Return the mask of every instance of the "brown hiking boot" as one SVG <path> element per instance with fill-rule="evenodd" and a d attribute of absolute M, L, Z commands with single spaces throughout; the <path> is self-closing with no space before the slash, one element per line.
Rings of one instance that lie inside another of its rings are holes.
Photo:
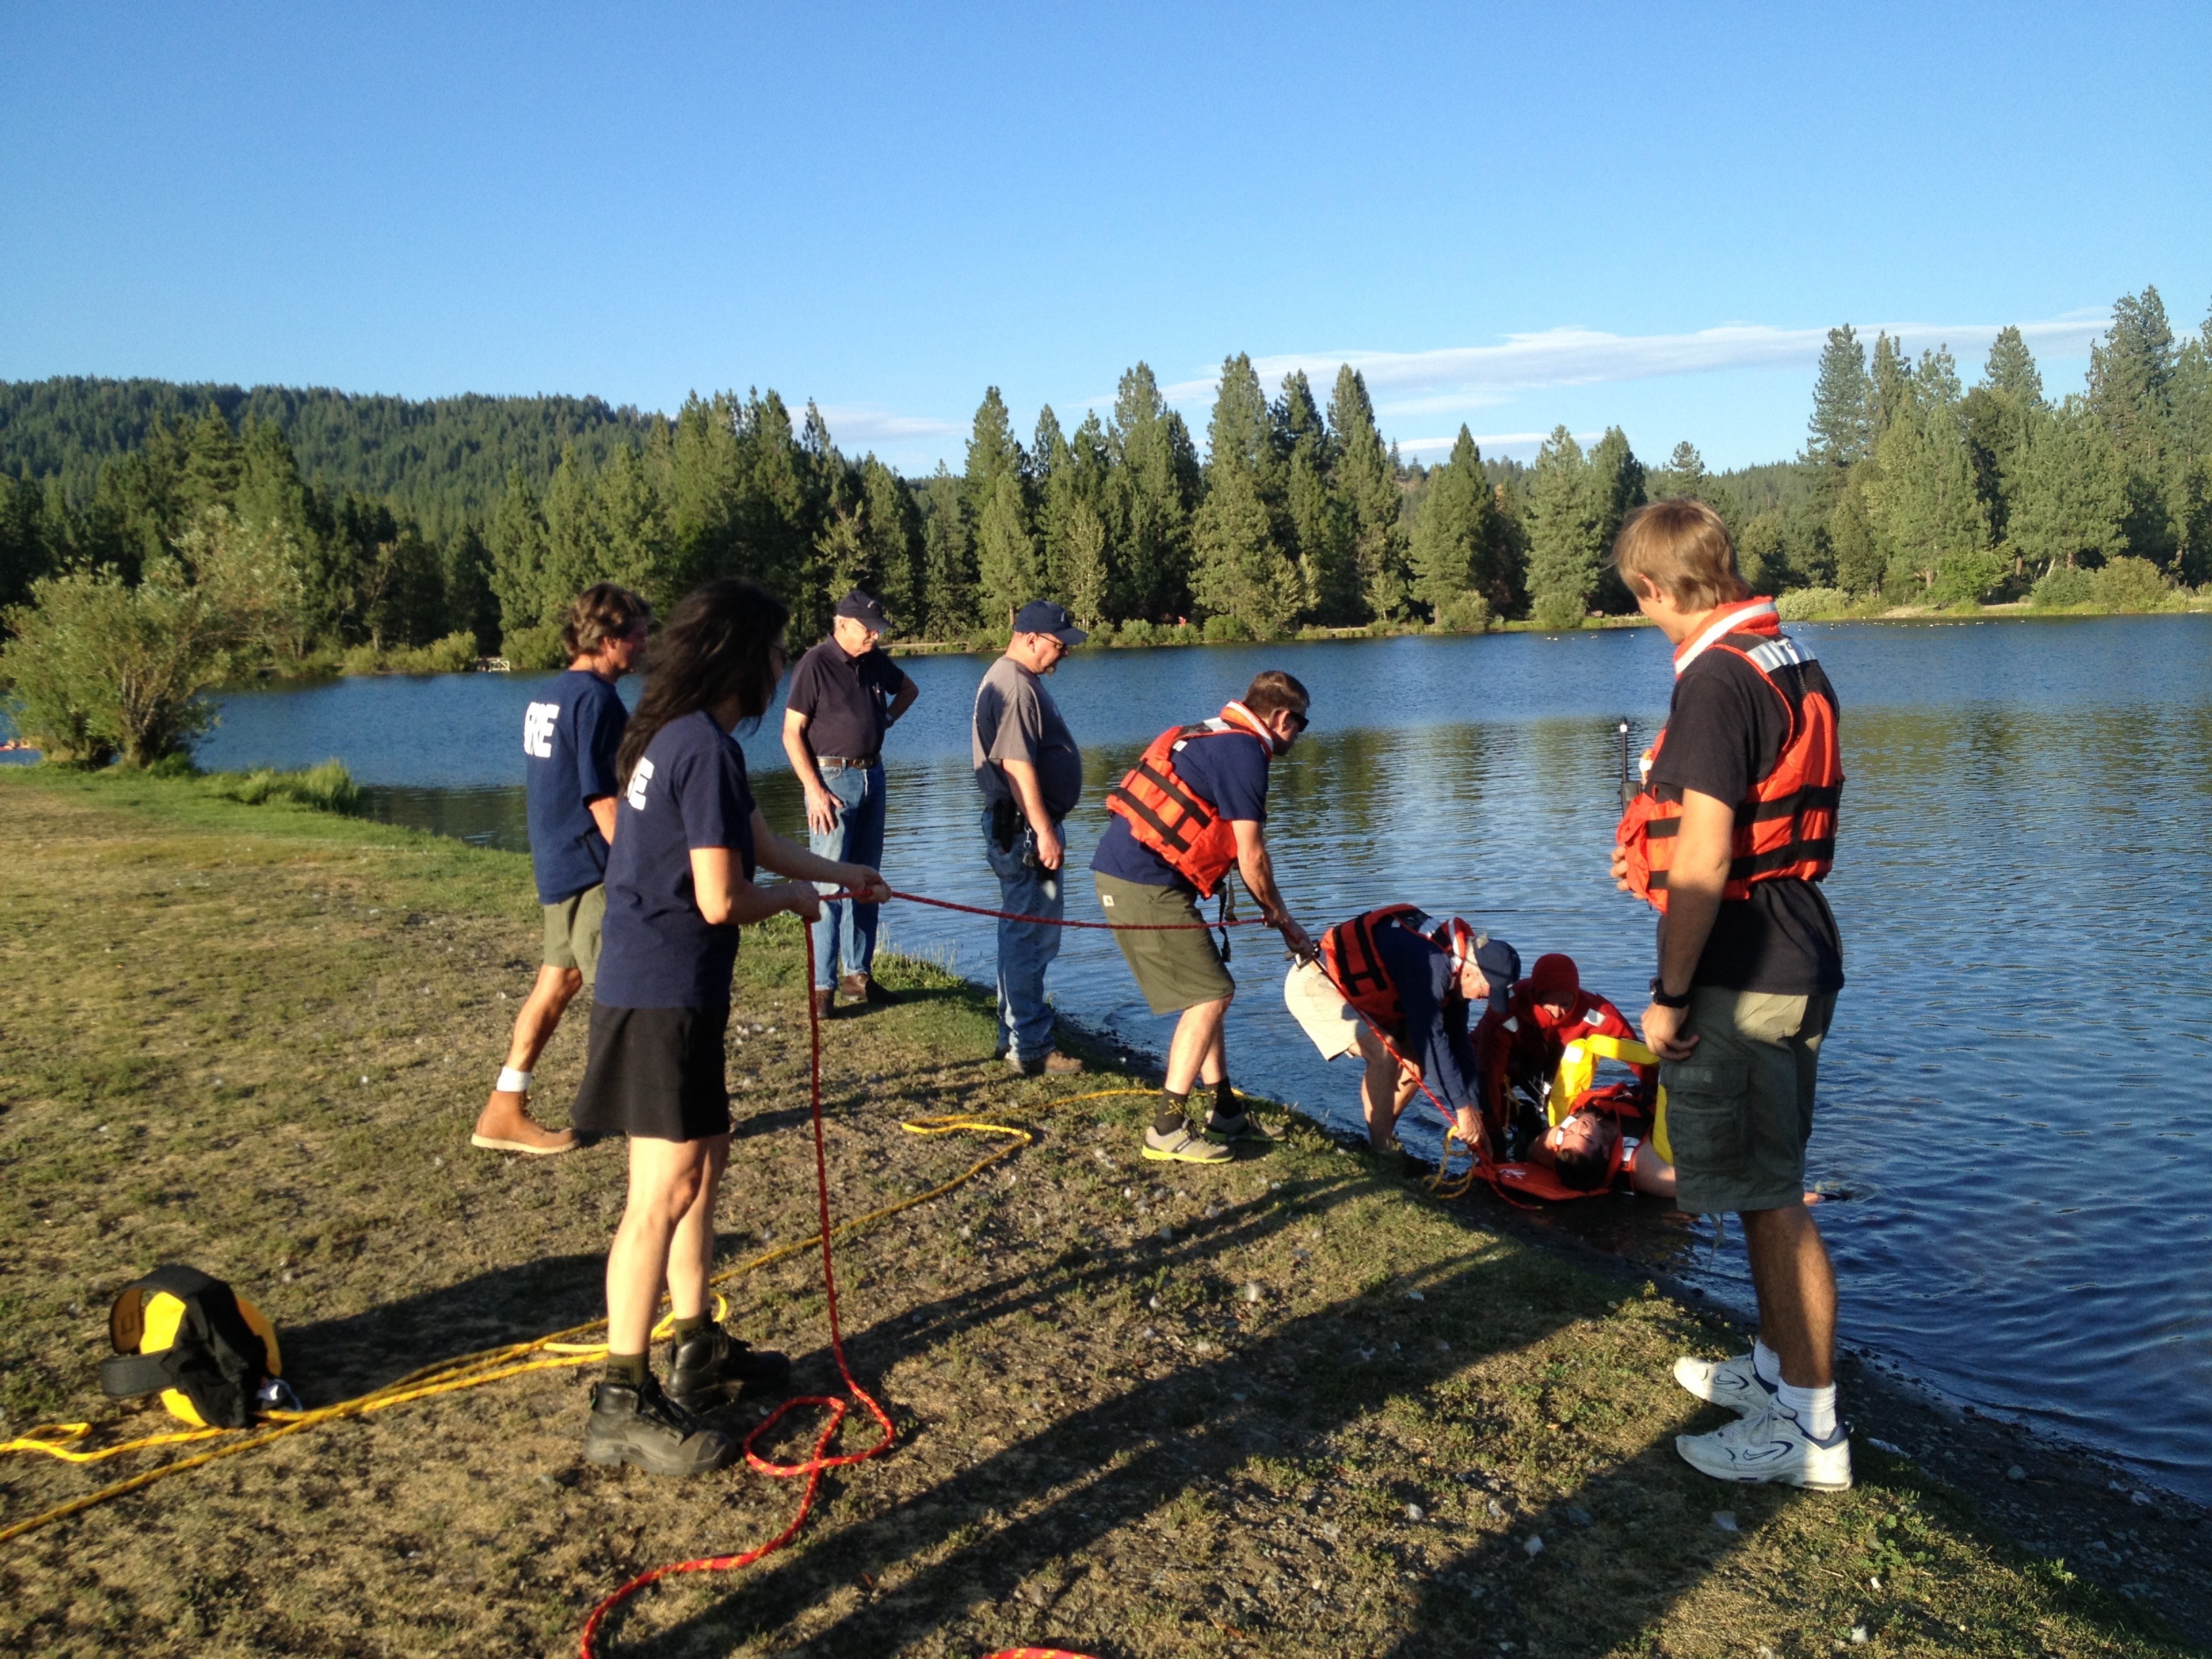
<path fill-rule="evenodd" d="M 520 1092 L 494 1090 L 475 1127 L 470 1142 L 475 1147 L 537 1156 L 550 1156 L 572 1152 L 579 1144 L 573 1129 L 550 1130 L 534 1122 L 528 1112 L 529 1096 Z"/>
<path fill-rule="evenodd" d="M 898 1000 L 895 995 L 875 981 L 869 974 L 854 974 L 842 976 L 838 988 L 841 994 L 848 1002 L 859 1005 L 889 1006 Z"/>
<path fill-rule="evenodd" d="M 834 989 L 816 988 L 811 992 L 813 1018 L 817 1021 L 826 1022 L 834 1017 L 836 994 Z"/>

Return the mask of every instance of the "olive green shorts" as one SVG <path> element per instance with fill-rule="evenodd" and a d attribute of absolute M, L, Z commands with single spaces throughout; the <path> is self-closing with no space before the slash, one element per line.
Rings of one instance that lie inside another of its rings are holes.
<path fill-rule="evenodd" d="M 1819 1051 L 1834 1013 L 1835 994 L 1796 996 L 1694 988 L 1683 1033 L 1699 1038 L 1689 1060 L 1663 1063 L 1659 1079 L 1667 1093 L 1667 1125 L 1678 1178 L 1678 1206 L 1685 1211 L 1710 1213 L 1788 1208 L 1802 1201 L 1805 1153 L 1812 1127 Z"/>
<path fill-rule="evenodd" d="M 544 962 L 551 968 L 580 970 L 586 985 L 595 981 L 605 907 L 605 885 L 596 884 L 558 902 L 544 905 Z"/>
<path fill-rule="evenodd" d="M 1236 988 L 1210 933 L 1199 925 L 1182 931 L 1116 932 L 1115 938 L 1154 1014 L 1176 1013 L 1192 1006 L 1232 996 Z M 1093 878 L 1105 921 L 1151 925 L 1202 923 L 1194 898 L 1182 888 L 1146 885 L 1094 872 Z"/>

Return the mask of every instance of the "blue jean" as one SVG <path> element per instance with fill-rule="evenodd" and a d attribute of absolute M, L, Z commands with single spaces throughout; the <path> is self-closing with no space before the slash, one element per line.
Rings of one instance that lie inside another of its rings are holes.
<path fill-rule="evenodd" d="M 827 834 L 810 830 L 810 848 L 815 854 L 839 861 L 879 867 L 884 851 L 886 817 L 884 769 L 880 763 L 866 769 L 823 770 L 822 781 L 842 806 L 836 823 Z M 880 906 L 841 900 L 823 904 L 820 920 L 813 925 L 816 989 L 834 988 L 842 971 L 848 975 L 870 975 L 875 951 Z M 817 884 L 817 891 L 837 891 L 834 885 Z"/>
<path fill-rule="evenodd" d="M 998 924 L 998 981 L 1000 1028 L 1011 1056 L 1024 1062 L 1040 1059 L 1054 1048 L 1054 1015 L 1045 999 L 1045 973 L 1060 949 L 1062 929 L 1054 926 L 1001 920 Z M 1064 872 L 1029 866 L 1023 857 L 1030 843 L 1026 832 L 1018 831 L 1011 852 L 1001 852 L 992 837 L 992 813 L 987 808 L 981 818 L 987 857 L 1000 882 L 1002 909 L 1058 919 L 1064 914 Z"/>

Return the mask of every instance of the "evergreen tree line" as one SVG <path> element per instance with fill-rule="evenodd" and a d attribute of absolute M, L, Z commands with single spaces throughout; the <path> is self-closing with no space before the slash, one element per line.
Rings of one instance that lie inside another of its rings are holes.
<path fill-rule="evenodd" d="M 1015 605 L 1047 594 L 1107 638 L 1272 638 L 1304 628 L 1425 625 L 1465 631 L 1522 616 L 1555 629 L 1633 607 L 1604 561 L 1623 515 L 1651 497 L 1692 495 L 1713 502 L 1735 532 L 1747 576 L 1760 591 L 1819 590 L 1832 599 L 1952 604 L 2035 590 L 2063 600 L 2096 568 L 2130 556 L 2154 585 L 2212 577 L 2212 325 L 2178 343 L 2154 289 L 2119 301 L 2082 394 L 2051 403 L 2018 330 L 2003 331 L 1971 391 L 1946 349 L 1909 360 L 1893 339 L 1832 330 L 1820 360 L 1806 450 L 1796 460 L 1713 476 L 1688 442 L 1649 469 L 1616 428 L 1586 449 L 1562 426 L 1530 466 L 1485 459 L 1465 428 L 1438 464 L 1406 465 L 1381 434 L 1363 377 L 1340 368 L 1324 407 L 1302 371 L 1268 393 L 1246 356 L 1224 363 L 1204 452 L 1142 362 L 1122 376 L 1110 414 L 1089 413 L 1071 433 L 1047 407 L 1024 444 L 995 387 L 976 410 L 962 469 L 906 478 L 874 456 L 843 455 L 812 404 L 795 414 L 775 392 L 691 397 L 672 419 L 563 400 L 447 399 L 453 422 L 477 421 L 475 448 L 400 465 L 381 494 L 357 481 L 374 445 L 322 465 L 304 459 L 283 421 L 342 424 L 322 394 L 242 393 L 236 423 L 213 394 L 174 424 L 153 382 L 55 382 L 3 389 L 0 451 L 40 459 L 0 477 L 0 604 L 20 603 L 43 573 L 102 568 L 127 586 L 163 558 L 190 576 L 196 557 L 268 576 L 255 632 L 274 667 L 444 643 L 447 657 L 501 649 L 520 666 L 554 660 L 562 607 L 591 580 L 623 581 L 664 606 L 703 578 L 744 573 L 790 598 L 802 638 L 823 632 L 835 598 L 854 585 L 882 595 L 907 636 L 972 640 L 1003 630 Z M 434 526 L 407 505 L 426 500 L 475 502 Z M 499 432 L 509 452 L 495 489 L 480 477 Z M 576 411 L 599 411 L 588 433 L 550 438 Z"/>

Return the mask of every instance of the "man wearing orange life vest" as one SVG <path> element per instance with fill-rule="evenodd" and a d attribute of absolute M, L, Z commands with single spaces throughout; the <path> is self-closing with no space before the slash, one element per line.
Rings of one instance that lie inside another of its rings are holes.
<path fill-rule="evenodd" d="M 1230 1160 L 1231 1140 L 1258 1133 L 1236 1097 L 1227 1074 L 1224 1023 L 1235 984 L 1196 908 L 1236 868 L 1266 921 L 1298 955 L 1311 955 L 1313 941 L 1285 908 L 1276 886 L 1263 829 L 1270 764 L 1290 749 L 1308 723 L 1309 694 L 1297 678 L 1268 670 L 1215 719 L 1164 732 L 1107 797 L 1109 821 L 1091 864 L 1106 920 L 1138 926 L 1114 935 L 1154 1014 L 1180 1014 L 1169 1051 L 1162 1098 L 1142 1150 L 1148 1159 L 1206 1164 Z M 1214 1092 L 1211 1113 L 1188 1111 L 1188 1096 L 1200 1080 Z"/>
<path fill-rule="evenodd" d="M 1358 1015 L 1354 1040 L 1366 1067 L 1362 1082 L 1362 1104 L 1371 1148 L 1381 1152 L 1390 1146 L 1397 1121 L 1424 1086 L 1454 1115 L 1461 1139 L 1472 1147 L 1482 1139 L 1478 1067 L 1468 1023 L 1472 1006 L 1504 1006 L 1506 988 L 1518 971 L 1518 957 L 1509 945 L 1481 935 L 1456 916 L 1436 922 L 1412 905 L 1398 904 L 1364 913 L 1327 930 L 1320 944 L 1324 973 Z"/>
<path fill-rule="evenodd" d="M 1711 1434 L 1678 1437 L 1677 1449 L 1697 1469 L 1722 1479 L 1842 1491 L 1851 1484 L 1849 1434 L 1837 1415 L 1832 1365 L 1836 1297 L 1832 1269 L 1803 1194 L 1804 1150 L 1813 1122 L 1818 1057 L 1844 978 L 1839 934 L 1819 884 L 1832 862 L 1841 776 L 1836 696 L 1809 648 L 1780 632 L 1773 605 L 1749 595 L 1720 517 L 1700 501 L 1668 499 L 1629 514 L 1613 548 L 1614 565 L 1644 612 L 1674 645 L 1675 681 L 1668 724 L 1645 759 L 1644 787 L 1621 818 L 1612 869 L 1620 885 L 1659 909 L 1658 969 L 1642 1022 L 1645 1043 L 1660 1055 L 1681 1208 L 1741 1215 L 1759 1307 L 1759 1337 L 1753 1352 L 1720 1362 L 1683 1357 L 1674 1377 L 1693 1395 L 1737 1411 L 1739 1420 Z"/>

